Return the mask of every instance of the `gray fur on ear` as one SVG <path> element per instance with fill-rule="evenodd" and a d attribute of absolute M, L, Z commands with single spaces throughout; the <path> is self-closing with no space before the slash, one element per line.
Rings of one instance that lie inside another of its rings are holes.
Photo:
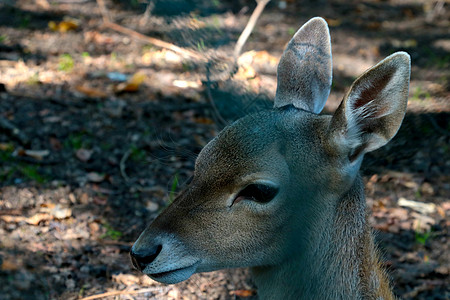
<path fill-rule="evenodd" d="M 298 108 L 306 110 L 317 114 L 321 112 L 329 95 L 332 81 L 332 59 L 330 35 L 326 21 L 323 18 L 317 17 L 310 20 L 299 29 L 289 43 L 282 56 L 279 64 L 277 76 L 278 82 L 275 100 L 274 107 L 280 107 L 291 104 Z"/>

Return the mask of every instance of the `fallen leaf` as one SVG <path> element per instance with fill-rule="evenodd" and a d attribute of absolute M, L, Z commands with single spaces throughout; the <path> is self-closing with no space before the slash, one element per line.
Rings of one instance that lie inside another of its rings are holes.
<path fill-rule="evenodd" d="M 435 220 L 432 218 L 431 217 L 420 214 L 414 212 L 410 215 L 414 218 L 413 225 L 414 230 L 420 232 L 426 232 L 430 230 L 431 230 L 431 226 L 435 224 Z"/>
<path fill-rule="evenodd" d="M 51 153 L 47 150 L 24 150 L 23 153 L 24 156 L 28 156 L 33 158 L 37 160 L 43 160 L 44 157 L 49 155 Z"/>
<path fill-rule="evenodd" d="M 126 82 L 118 84 L 114 89 L 115 93 L 132 92 L 136 92 L 139 88 L 139 87 L 143 82 L 146 78 L 146 75 L 142 72 L 137 72 Z"/>
<path fill-rule="evenodd" d="M 57 123 L 62 121 L 62 118 L 59 116 L 51 116 L 44 118 L 44 122 L 47 123 Z"/>
<path fill-rule="evenodd" d="M 233 290 L 235 291 L 230 291 L 230 293 L 229 294 L 233 296 L 233 295 L 239 297 L 250 297 L 255 295 L 256 293 L 256 291 L 254 290 Z"/>
<path fill-rule="evenodd" d="M 206 125 L 214 124 L 214 121 L 212 119 L 204 117 L 197 117 L 199 118 L 194 118 L 194 120 L 196 123 L 203 124 L 208 124 Z"/>
<path fill-rule="evenodd" d="M 82 149 L 78 149 L 75 154 L 78 159 L 83 162 L 88 162 L 91 157 L 93 153 L 93 150 L 91 150 L 80 148 Z"/>
<path fill-rule="evenodd" d="M 92 236 L 98 235 L 99 234 L 100 226 L 97 222 L 92 222 L 88 224 L 89 228 L 90 234 Z"/>
<path fill-rule="evenodd" d="M 160 66 L 169 64 L 173 66 L 180 65 L 181 65 L 182 61 L 182 57 L 174 52 L 169 50 L 163 49 L 162 50 L 156 51 L 146 51 L 142 56 L 142 61 L 144 65 L 148 65 L 153 64 L 158 65 Z"/>
<path fill-rule="evenodd" d="M 266 51 L 249 51 L 242 54 L 238 59 L 238 65 L 246 67 L 251 65 L 256 72 L 267 74 L 276 74 L 277 67 L 279 58 L 273 56 Z"/>
<path fill-rule="evenodd" d="M 112 278 L 114 282 L 125 284 L 127 286 L 129 286 L 135 284 L 139 284 L 139 277 L 136 276 L 131 274 L 127 274 L 119 273 L 121 274 L 113 275 L 112 274 Z"/>
<path fill-rule="evenodd" d="M 57 23 L 58 22 L 52 21 L 48 22 L 48 26 L 51 30 L 56 31 L 60 31 L 58 32 L 64 33 L 70 30 L 74 30 L 78 28 L 79 26 L 79 21 L 75 19 L 71 18 L 66 18 L 62 21 Z"/>
<path fill-rule="evenodd" d="M 444 209 L 440 206 L 437 206 L 436 208 L 439 215 L 443 218 L 445 218 L 446 214 Z"/>
<path fill-rule="evenodd" d="M 109 95 L 102 90 L 94 88 L 84 85 L 79 85 L 75 87 L 76 90 L 81 93 L 84 94 L 89 97 L 94 98 L 105 98 Z"/>
<path fill-rule="evenodd" d="M 382 27 L 382 23 L 380 22 L 372 21 L 374 22 L 369 22 L 366 24 L 366 28 L 370 29 L 371 30 L 378 30 Z"/>
<path fill-rule="evenodd" d="M 252 66 L 248 65 L 246 65 L 240 67 L 234 77 L 237 79 L 244 80 L 255 78 L 257 75 L 256 71 L 254 70 Z"/>
<path fill-rule="evenodd" d="M 50 212 L 50 213 L 54 218 L 59 219 L 63 219 L 71 217 L 72 213 L 72 211 L 70 208 L 66 208 L 59 206 L 61 205 L 56 205 Z"/>
<path fill-rule="evenodd" d="M 174 80 L 173 83 L 174 86 L 181 88 L 199 88 L 201 85 L 201 83 L 194 81 L 176 80 Z"/>
<path fill-rule="evenodd" d="M 436 210 L 436 205 L 433 203 L 425 203 L 412 200 L 408 200 L 404 198 L 400 198 L 398 201 L 398 205 L 401 206 L 410 208 L 420 213 L 425 214 L 430 214 L 435 212 Z"/>
<path fill-rule="evenodd" d="M 106 176 L 105 174 L 100 174 L 96 172 L 91 172 L 87 174 L 87 179 L 92 182 L 100 182 L 104 180 Z"/>
<path fill-rule="evenodd" d="M 4 260 L 1 265 L 1 270 L 4 271 L 15 271 L 22 268 L 22 266 L 21 266 L 15 262 L 13 262 L 9 260 Z"/>
<path fill-rule="evenodd" d="M 159 209 L 159 205 L 157 203 L 150 201 L 149 201 L 146 206 L 146 209 L 151 212 L 155 212 Z"/>
<path fill-rule="evenodd" d="M 429 196 L 433 196 L 435 192 L 433 187 L 430 183 L 426 182 L 422 184 L 421 189 L 422 194 L 429 195 Z"/>
<path fill-rule="evenodd" d="M 79 200 L 81 204 L 88 204 L 89 202 L 89 195 L 87 193 L 83 193 L 80 197 Z"/>
<path fill-rule="evenodd" d="M 93 202 L 98 205 L 106 205 L 107 203 L 108 198 L 106 197 L 101 196 L 97 196 L 93 198 Z"/>
<path fill-rule="evenodd" d="M 450 202 L 445 202 L 441 203 L 442 210 L 443 209 L 446 211 L 450 210 Z"/>
<path fill-rule="evenodd" d="M 50 137 L 50 140 L 49 140 L 51 147 L 52 145 L 53 150 L 54 150 L 58 151 L 62 149 L 63 147 L 62 143 L 58 139 L 54 137 Z"/>
<path fill-rule="evenodd" d="M 4 216 L 0 216 L 0 219 L 7 223 L 18 223 L 22 221 L 24 221 L 28 218 L 21 216 L 3 215 Z"/>
<path fill-rule="evenodd" d="M 341 25 L 342 21 L 341 19 L 334 19 L 326 18 L 326 20 L 329 26 L 332 27 L 336 27 L 340 25 Z"/>
<path fill-rule="evenodd" d="M 406 209 L 402 208 L 392 208 L 388 210 L 389 217 L 390 217 L 398 219 L 403 221 L 408 219 L 408 212 Z"/>
<path fill-rule="evenodd" d="M 111 37 L 107 36 L 95 31 L 88 31 L 84 33 L 84 38 L 86 43 L 94 43 L 103 45 L 104 44 L 110 44 L 114 43 L 114 41 Z"/>
<path fill-rule="evenodd" d="M 0 151 L 12 151 L 14 150 L 14 146 L 12 144 L 8 143 L 0 143 Z"/>
<path fill-rule="evenodd" d="M 172 299 L 176 300 L 180 299 L 180 291 L 176 288 L 175 288 L 171 290 L 167 293 L 168 299 Z"/>
<path fill-rule="evenodd" d="M 47 213 L 38 213 L 30 217 L 25 220 L 28 224 L 33 225 L 38 225 L 41 221 L 52 220 L 53 218 L 53 216 Z"/>
<path fill-rule="evenodd" d="M 116 193 L 113 190 L 101 187 L 95 184 L 92 185 L 92 190 L 99 193 L 106 194 L 108 195 Z M 105 178 L 107 177 L 106 175 Z"/>

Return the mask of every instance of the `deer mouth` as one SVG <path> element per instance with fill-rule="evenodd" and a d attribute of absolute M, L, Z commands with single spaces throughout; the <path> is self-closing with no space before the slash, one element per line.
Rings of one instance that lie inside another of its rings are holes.
<path fill-rule="evenodd" d="M 161 283 L 170 284 L 172 284 L 180 282 L 186 280 L 196 272 L 197 266 L 199 262 L 197 262 L 192 265 L 168 271 L 157 273 L 147 274 L 148 276 L 157 281 Z"/>

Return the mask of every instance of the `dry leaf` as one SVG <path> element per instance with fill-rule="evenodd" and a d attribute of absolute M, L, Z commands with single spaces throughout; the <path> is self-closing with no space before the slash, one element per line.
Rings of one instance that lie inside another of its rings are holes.
<path fill-rule="evenodd" d="M 41 221 L 52 220 L 53 218 L 53 216 L 49 214 L 45 213 L 38 213 L 30 217 L 25 220 L 28 224 L 33 225 L 38 225 Z"/>
<path fill-rule="evenodd" d="M 400 198 L 398 201 L 398 206 L 408 207 L 420 213 L 425 214 L 430 214 L 435 212 L 436 210 L 436 205 L 433 203 L 426 203 L 410 200 L 408 200 L 404 198 Z"/>
<path fill-rule="evenodd" d="M 12 144 L 6 143 L 0 143 L 0 151 L 13 151 L 14 148 Z"/>
<path fill-rule="evenodd" d="M 80 197 L 79 200 L 81 204 L 88 204 L 89 202 L 89 195 L 87 193 L 83 193 Z"/>
<path fill-rule="evenodd" d="M 1 265 L 1 270 L 4 271 L 15 271 L 22 268 L 23 267 L 19 265 L 14 262 L 13 262 L 9 260 L 4 260 Z"/>
<path fill-rule="evenodd" d="M 208 124 L 206 125 L 214 124 L 214 121 L 212 119 L 204 117 L 196 117 L 198 118 L 194 118 L 194 120 L 196 123 L 203 124 Z"/>
<path fill-rule="evenodd" d="M 96 98 L 103 98 L 107 97 L 107 93 L 99 89 L 94 88 L 86 86 L 87 85 L 79 85 L 74 88 L 79 92 L 82 93 L 89 97 Z"/>
<path fill-rule="evenodd" d="M 107 203 L 108 198 L 106 197 L 101 196 L 97 196 L 93 198 L 93 202 L 98 205 L 106 205 Z"/>
<path fill-rule="evenodd" d="M 44 157 L 49 155 L 51 153 L 47 150 L 24 150 L 22 154 L 24 155 L 22 156 L 28 156 L 33 158 L 37 160 L 42 160 Z"/>
<path fill-rule="evenodd" d="M 239 297 L 250 297 L 255 295 L 257 293 L 253 290 L 233 290 L 235 291 L 230 291 L 230 293 L 228 294 L 233 295 Z"/>
<path fill-rule="evenodd" d="M 238 66 L 252 66 L 256 72 L 271 74 L 276 74 L 277 67 L 279 58 L 273 56 L 266 51 L 249 51 L 242 54 L 238 59 Z"/>
<path fill-rule="evenodd" d="M 146 78 L 146 75 L 142 72 L 137 72 L 126 82 L 118 84 L 115 88 L 114 90 L 116 93 L 129 92 L 136 92 L 139 88 L 139 87 L 143 82 Z"/>
<path fill-rule="evenodd" d="M 257 75 L 256 71 L 251 66 L 247 65 L 245 66 L 243 66 L 239 67 L 238 71 L 235 75 L 234 77 L 237 79 L 243 80 L 255 78 Z"/>
<path fill-rule="evenodd" d="M 92 222 L 88 225 L 89 227 L 90 235 L 93 236 L 98 234 L 100 229 L 100 225 L 96 222 Z"/>
<path fill-rule="evenodd" d="M 28 218 L 21 216 L 3 215 L 4 216 L 0 216 L 0 219 L 7 223 L 18 223 L 22 221 L 24 221 Z"/>
<path fill-rule="evenodd" d="M 61 150 L 63 147 L 62 143 L 58 139 L 54 137 L 50 137 L 49 141 L 53 149 L 57 151 Z"/>
<path fill-rule="evenodd" d="M 176 300 L 180 299 L 180 291 L 176 288 L 175 288 L 171 290 L 167 293 L 168 299 L 172 299 Z"/>
<path fill-rule="evenodd" d="M 83 162 L 88 162 L 91 157 L 93 153 L 93 150 L 91 150 L 80 148 L 82 149 L 78 149 L 75 154 L 78 159 Z"/>
<path fill-rule="evenodd" d="M 336 27 L 340 25 L 341 25 L 342 21 L 341 19 L 334 19 L 326 18 L 326 20 L 329 26 L 332 27 Z"/>
<path fill-rule="evenodd" d="M 64 208 L 59 205 L 56 205 L 51 211 L 50 209 L 50 213 L 54 218 L 59 219 L 63 219 L 71 217 L 72 213 L 71 209 L 69 208 Z"/>
<path fill-rule="evenodd" d="M 149 201 L 146 206 L 146 209 L 151 212 L 155 212 L 159 209 L 159 205 L 157 203 L 150 201 Z"/>
<path fill-rule="evenodd" d="M 198 88 L 202 85 L 201 84 L 200 82 L 192 81 L 178 80 L 174 80 L 172 84 L 177 87 L 182 88 Z"/>
<path fill-rule="evenodd" d="M 110 44 L 114 43 L 114 41 L 111 37 L 107 36 L 95 31 L 88 31 L 84 33 L 84 39 L 86 43 L 94 43 L 102 45 L 105 44 Z"/>
<path fill-rule="evenodd" d="M 113 275 L 112 274 L 112 278 L 114 282 L 125 284 L 127 286 L 129 286 L 135 284 L 139 284 L 139 277 L 136 276 L 131 274 L 127 274 L 119 273 L 121 274 Z"/>
<path fill-rule="evenodd" d="M 446 216 L 445 210 L 440 206 L 437 206 L 436 208 L 439 215 L 443 218 L 447 217 Z"/>
<path fill-rule="evenodd" d="M 75 19 L 71 18 L 65 18 L 64 20 L 58 23 L 57 23 L 54 21 L 52 21 L 48 22 L 48 26 L 51 30 L 56 31 L 60 31 L 58 32 L 64 33 L 70 30 L 74 30 L 78 28 L 79 26 L 79 21 Z"/>
<path fill-rule="evenodd" d="M 91 172 L 87 174 L 87 179 L 92 182 L 100 182 L 104 180 L 106 176 L 105 174 L 100 174 L 96 172 Z"/>

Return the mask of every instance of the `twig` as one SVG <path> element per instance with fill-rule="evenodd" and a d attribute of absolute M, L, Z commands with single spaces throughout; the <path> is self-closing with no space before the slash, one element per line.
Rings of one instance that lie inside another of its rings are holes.
<path fill-rule="evenodd" d="M 131 295 L 143 293 L 152 292 L 160 290 L 165 288 L 157 287 L 153 287 L 149 288 L 146 288 L 138 290 L 126 291 L 115 291 L 107 292 L 100 294 L 90 296 L 80 299 L 83 300 L 89 300 L 102 298 L 111 296 L 124 295 Z"/>
<path fill-rule="evenodd" d="M 236 44 L 234 51 L 234 57 L 236 61 L 238 58 L 244 45 L 252 31 L 259 17 L 263 11 L 266 5 L 270 0 L 255 0 L 257 1 L 257 5 L 250 18 L 245 28 L 241 34 Z"/>
<path fill-rule="evenodd" d="M 126 173 L 126 161 L 131 154 L 131 149 L 128 149 L 124 154 L 121 159 L 120 162 L 120 171 L 123 178 L 128 182 L 129 180 L 129 178 Z"/>
<path fill-rule="evenodd" d="M 139 25 L 142 26 L 146 25 L 147 24 L 150 17 L 151 11 L 153 10 L 154 4 L 152 0 L 148 0 L 148 3 L 144 13 L 139 22 Z"/>
<path fill-rule="evenodd" d="M 107 9 L 103 0 L 97 0 L 97 3 L 99 7 L 102 17 L 104 23 L 108 23 L 110 22 L 110 18 L 109 13 Z"/>
<path fill-rule="evenodd" d="M 98 5 L 100 8 L 104 24 L 107 27 L 118 32 L 125 34 L 137 39 L 142 40 L 151 44 L 158 47 L 168 49 L 181 55 L 201 61 L 206 61 L 205 57 L 199 54 L 189 50 L 181 48 L 173 44 L 151 37 L 142 34 L 138 32 L 128 28 L 122 26 L 112 22 L 109 16 L 103 0 L 97 0 Z"/>

